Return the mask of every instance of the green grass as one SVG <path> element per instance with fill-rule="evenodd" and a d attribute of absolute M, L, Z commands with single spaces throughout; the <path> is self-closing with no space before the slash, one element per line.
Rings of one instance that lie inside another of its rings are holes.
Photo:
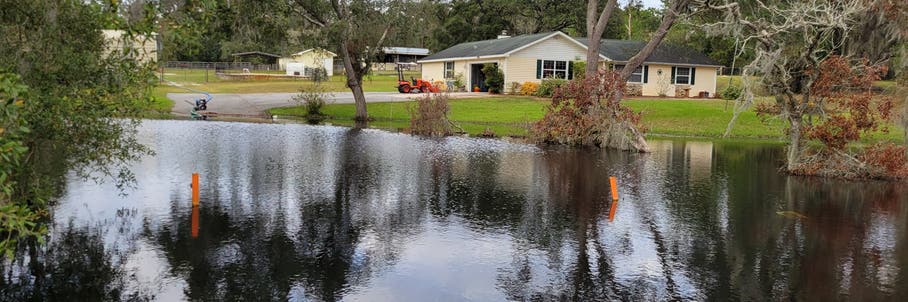
<path fill-rule="evenodd" d="M 733 113 L 733 103 L 729 102 L 727 109 L 725 100 L 705 100 L 642 99 L 624 101 L 626 105 L 636 111 L 644 112 L 642 122 L 649 130 L 649 136 L 679 136 L 715 139 L 721 138 Z M 546 100 L 526 97 L 492 97 L 486 98 L 451 100 L 449 117 L 471 135 L 477 135 L 488 127 L 498 135 L 513 136 L 523 136 L 527 134 L 527 125 L 543 117 Z M 731 132 L 730 139 L 750 139 L 778 141 L 783 138 L 784 120 L 768 120 L 765 124 L 751 109 L 742 113 Z M 409 115 L 407 107 L 412 106 L 414 102 L 399 102 L 397 103 L 368 103 L 368 109 L 371 117 L 376 120 L 369 125 L 379 128 L 401 130 L 409 127 Z M 351 125 L 355 110 L 353 104 L 329 104 L 322 111 L 331 117 L 330 123 L 342 125 Z M 904 130 L 894 126 L 889 133 L 875 135 L 867 141 L 886 140 L 899 142 L 903 140 Z M 301 107 L 273 108 L 270 113 L 282 116 L 302 116 L 306 114 Z"/>

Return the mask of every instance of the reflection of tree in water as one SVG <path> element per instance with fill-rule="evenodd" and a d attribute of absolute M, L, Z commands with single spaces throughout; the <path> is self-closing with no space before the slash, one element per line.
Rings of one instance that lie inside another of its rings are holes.
<path fill-rule="evenodd" d="M 243 300 L 286 300 L 292 292 L 303 292 L 306 298 L 329 301 L 338 300 L 346 288 L 363 282 L 381 265 L 389 265 L 396 259 L 401 239 L 387 236 L 403 236 L 419 221 L 420 213 L 405 199 L 386 208 L 379 208 L 372 202 L 381 201 L 386 189 L 380 181 L 394 172 L 382 162 L 383 156 L 363 152 L 376 150 L 369 145 L 377 142 L 369 135 L 358 130 L 349 130 L 338 144 L 342 147 L 337 157 L 333 196 L 309 196 L 301 191 L 298 203 L 279 201 L 277 205 L 255 206 L 252 214 L 239 214 L 234 198 L 243 194 L 227 191 L 228 197 L 220 197 L 221 191 L 213 190 L 201 206 L 199 237 L 192 239 L 190 227 L 190 208 L 174 203 L 172 215 L 177 223 L 146 231 L 163 249 L 175 275 L 187 276 L 188 288 L 186 292 L 190 299 Z M 366 231 L 379 237 L 368 243 L 371 249 L 357 252 Z M 298 229 L 288 228 L 288 214 L 301 221 Z M 248 186 L 257 191 L 268 191 L 260 183 Z M 289 204 L 298 204 L 298 209 L 284 210 Z M 255 170 L 261 163 L 249 163 Z M 308 184 L 299 184 L 297 188 L 303 190 Z M 209 183 L 220 183 L 226 181 L 214 179 Z M 263 175 L 268 173 L 251 171 Z"/>
<path fill-rule="evenodd" d="M 0 279 L 0 301 L 86 301 L 149 300 L 150 298 L 133 293 L 128 295 L 124 292 L 127 276 L 120 266 L 126 254 L 106 252 L 100 228 L 88 227 L 77 227 L 71 224 L 54 235 L 54 239 L 45 246 L 39 246 L 33 241 L 28 244 L 28 248 L 20 251 L 27 255 L 18 255 L 14 261 L 0 260 L 0 271 L 3 275 Z"/>

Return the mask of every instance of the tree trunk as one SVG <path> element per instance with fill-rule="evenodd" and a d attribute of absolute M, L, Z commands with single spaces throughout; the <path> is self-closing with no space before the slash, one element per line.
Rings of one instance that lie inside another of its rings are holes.
<path fill-rule="evenodd" d="M 360 69 L 354 69 L 352 56 L 349 52 L 346 43 L 341 43 L 341 49 L 347 80 L 346 84 L 348 88 L 350 88 L 354 98 L 355 104 L 355 121 L 367 121 L 369 117 L 367 111 L 365 98 L 362 87 L 361 76 L 356 71 Z M 360 64 L 357 61 L 356 64 Z"/>
<path fill-rule="evenodd" d="M 802 116 L 795 114 L 790 114 L 789 117 L 790 126 L 789 135 L 789 145 L 786 165 L 786 169 L 789 173 L 798 167 L 801 148 L 801 134 Z"/>
<path fill-rule="evenodd" d="M 643 62 L 647 59 L 662 41 L 667 33 L 673 25 L 677 18 L 680 10 L 684 9 L 690 4 L 688 0 L 672 0 L 667 6 L 660 25 L 654 33 L 646 45 L 635 55 L 630 59 L 628 61 L 621 73 L 622 78 L 627 79 L 637 67 L 641 66 Z"/>
<path fill-rule="evenodd" d="M 586 21 L 588 40 L 587 63 L 585 69 L 585 74 L 593 75 L 597 73 L 598 69 L 600 42 L 606 26 L 610 17 L 616 6 L 617 0 L 608 0 L 602 12 L 597 19 L 598 5 L 598 0 L 588 0 Z"/>

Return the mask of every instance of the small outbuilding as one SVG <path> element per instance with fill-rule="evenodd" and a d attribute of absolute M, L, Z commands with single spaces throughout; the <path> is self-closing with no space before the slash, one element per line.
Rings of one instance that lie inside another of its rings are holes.
<path fill-rule="evenodd" d="M 276 64 L 280 56 L 275 54 L 268 53 L 259 51 L 253 51 L 247 52 L 235 53 L 231 55 L 234 59 L 234 62 L 246 62 L 254 64 Z"/>
<path fill-rule="evenodd" d="M 157 61 L 158 53 L 158 48 L 157 35 L 153 33 L 149 36 L 141 35 L 128 36 L 126 31 L 122 30 L 102 30 L 105 42 L 105 54 L 109 54 L 115 51 L 121 51 L 141 63 L 148 63 Z"/>
<path fill-rule="evenodd" d="M 282 57 L 278 61 L 280 68 L 286 71 L 288 75 L 310 76 L 313 69 L 319 68 L 323 68 L 329 76 L 333 74 L 334 60 L 336 54 L 326 50 L 317 48 L 313 48 Z"/>

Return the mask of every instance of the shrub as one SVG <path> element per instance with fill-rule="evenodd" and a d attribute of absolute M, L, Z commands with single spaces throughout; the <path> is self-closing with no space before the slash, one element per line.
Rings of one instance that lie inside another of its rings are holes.
<path fill-rule="evenodd" d="M 451 123 L 446 116 L 450 109 L 448 99 L 450 98 L 445 94 L 425 94 L 416 98 L 416 106 L 408 106 L 408 110 L 411 116 L 410 125 L 410 130 L 412 134 L 429 136 L 445 136 L 453 134 Z"/>
<path fill-rule="evenodd" d="M 533 139 L 538 142 L 572 145 L 592 145 L 615 148 L 621 150 L 645 150 L 645 143 L 641 144 L 642 134 L 645 130 L 640 123 L 641 115 L 622 105 L 619 98 L 625 87 L 625 82 L 617 71 L 599 71 L 598 76 L 589 76 L 581 80 L 574 80 L 556 89 L 550 105 L 546 105 L 546 112 L 543 118 L 535 123 L 532 133 Z"/>
<path fill-rule="evenodd" d="M 735 100 L 739 98 L 741 94 L 741 88 L 737 86 L 728 86 L 721 92 L 721 96 L 723 99 L 730 100 Z"/>
<path fill-rule="evenodd" d="M 299 94 L 291 99 L 306 110 L 305 120 L 310 123 L 315 124 L 320 122 L 325 119 L 326 115 L 320 111 L 327 104 L 327 100 L 333 96 L 333 94 L 320 85 L 316 85 L 312 87 L 301 89 Z"/>
<path fill-rule="evenodd" d="M 510 83 L 509 84 L 509 91 L 507 91 L 511 94 L 520 94 L 520 92 L 521 84 L 518 82 L 512 82 Z"/>
<path fill-rule="evenodd" d="M 583 79 L 584 75 L 585 75 L 586 61 L 574 61 L 573 64 L 573 69 L 572 74 L 573 72 L 573 79 Z"/>
<path fill-rule="evenodd" d="M 490 93 L 501 93 L 503 88 L 504 82 L 504 78 L 503 74 L 496 64 L 490 63 L 486 63 L 482 69 L 482 71 L 486 78 L 485 83 L 487 86 Z"/>
<path fill-rule="evenodd" d="M 463 75 L 464 74 L 459 72 L 455 74 L 453 84 L 455 86 L 454 89 L 460 91 L 465 90 L 465 85 Z"/>
<path fill-rule="evenodd" d="M 521 95 L 531 96 L 536 94 L 536 93 L 539 88 L 539 83 L 533 82 L 524 82 L 521 86 L 519 91 Z"/>
<path fill-rule="evenodd" d="M 543 97 L 552 97 L 556 89 L 568 82 L 564 79 L 552 78 L 547 78 L 542 80 L 542 81 L 535 93 L 536 96 Z"/>

